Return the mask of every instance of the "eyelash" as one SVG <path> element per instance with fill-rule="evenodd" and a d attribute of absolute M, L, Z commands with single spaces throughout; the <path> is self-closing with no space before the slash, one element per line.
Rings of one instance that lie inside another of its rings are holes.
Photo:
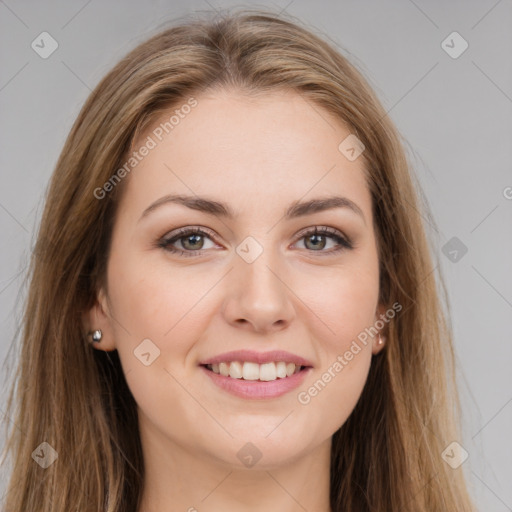
<path fill-rule="evenodd" d="M 172 238 L 164 237 L 158 241 L 157 246 L 172 253 L 187 257 L 195 257 L 200 255 L 206 250 L 184 250 L 173 247 L 172 244 L 181 239 L 191 235 L 200 235 L 211 239 L 213 234 L 199 227 L 180 228 Z M 353 245 L 349 239 L 343 236 L 335 229 L 327 227 L 315 227 L 314 229 L 304 232 L 297 241 L 312 235 L 324 235 L 329 237 L 338 243 L 339 247 L 333 250 L 325 251 L 309 251 L 312 252 L 317 252 L 330 255 L 341 252 L 340 251 L 353 249 Z"/>

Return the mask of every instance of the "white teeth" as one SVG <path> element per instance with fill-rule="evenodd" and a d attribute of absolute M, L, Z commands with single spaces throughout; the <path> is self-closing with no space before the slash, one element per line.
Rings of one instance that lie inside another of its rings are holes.
<path fill-rule="evenodd" d="M 276 363 L 276 374 L 277 378 L 284 378 L 287 376 L 286 369 L 286 363 L 282 361 Z"/>
<path fill-rule="evenodd" d="M 274 362 L 269 362 L 271 363 L 267 363 L 260 365 L 260 380 L 263 381 L 269 381 L 276 380 L 276 367 Z"/>
<path fill-rule="evenodd" d="M 234 378 L 238 379 L 242 378 L 242 365 L 241 363 L 237 361 L 233 361 L 230 366 L 229 373 L 230 378 Z"/>
<path fill-rule="evenodd" d="M 223 362 L 216 364 L 210 364 L 206 366 L 215 373 L 227 377 L 254 381 L 258 380 L 263 381 L 272 381 L 292 376 L 300 371 L 301 366 L 293 363 L 287 363 L 282 361 L 260 364 L 252 362 L 247 362 L 234 361 L 230 362 Z"/>
<path fill-rule="evenodd" d="M 244 363 L 243 364 L 243 379 L 246 380 L 256 380 L 260 379 L 260 366 L 256 363 L 250 362 L 246 362 Z"/>

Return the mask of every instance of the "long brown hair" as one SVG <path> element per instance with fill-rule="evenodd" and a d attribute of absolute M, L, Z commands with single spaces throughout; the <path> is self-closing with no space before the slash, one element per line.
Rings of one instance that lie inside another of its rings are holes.
<path fill-rule="evenodd" d="M 24 310 L 18 369 L 6 412 L 12 419 L 7 446 L 13 465 L 5 509 L 11 511 L 137 511 L 144 475 L 135 402 L 126 384 L 117 353 L 92 350 L 84 335 L 81 315 L 93 305 L 100 285 L 105 283 L 109 243 L 122 183 L 99 200 L 94 191 L 105 184 L 122 165 L 135 140 L 166 109 L 212 88 L 234 87 L 252 94 L 284 89 L 296 91 L 315 108 L 322 107 L 347 125 L 364 145 L 365 170 L 372 201 L 380 264 L 380 301 L 384 304 L 400 303 L 403 309 L 388 326 L 386 349 L 373 358 L 368 380 L 355 410 L 332 439 L 330 497 L 332 510 L 358 512 L 437 512 L 474 510 L 466 489 L 462 469 L 451 469 L 440 456 L 449 442 L 459 439 L 459 405 L 455 384 L 452 339 L 433 268 L 431 250 L 419 212 L 425 211 L 399 135 L 362 74 L 336 49 L 293 20 L 261 11 L 240 11 L 208 17 L 196 17 L 162 31 L 131 51 L 105 76 L 86 101 L 66 141 L 52 177 L 29 272 L 30 286 Z M 58 462 L 43 470 L 30 455 L 44 441 L 58 452 Z"/>

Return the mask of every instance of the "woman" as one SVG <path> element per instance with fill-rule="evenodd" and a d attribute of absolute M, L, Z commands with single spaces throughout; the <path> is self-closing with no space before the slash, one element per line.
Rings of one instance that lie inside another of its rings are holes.
<path fill-rule="evenodd" d="M 84 106 L 66 142 L 51 181 L 32 264 L 17 385 L 8 406 L 15 423 L 8 446 L 14 464 L 5 510 L 70 511 L 278 510 L 343 511 L 473 511 L 460 465 L 454 469 L 442 455 L 458 435 L 451 337 L 438 295 L 416 192 L 397 132 L 363 77 L 341 54 L 298 24 L 263 12 L 241 12 L 204 20 L 197 19 L 163 31 L 133 50 L 101 81 Z"/>

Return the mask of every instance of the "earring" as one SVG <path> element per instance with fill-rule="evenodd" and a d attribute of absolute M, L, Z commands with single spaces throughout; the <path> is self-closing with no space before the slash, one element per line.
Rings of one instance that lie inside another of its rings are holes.
<path fill-rule="evenodd" d="M 380 334 L 379 333 L 378 345 L 382 345 L 384 341 L 383 340 Z"/>
<path fill-rule="evenodd" d="M 87 336 L 92 336 L 92 341 L 93 343 L 97 343 L 101 341 L 102 337 L 102 331 L 99 329 L 96 330 L 88 332 Z"/>

